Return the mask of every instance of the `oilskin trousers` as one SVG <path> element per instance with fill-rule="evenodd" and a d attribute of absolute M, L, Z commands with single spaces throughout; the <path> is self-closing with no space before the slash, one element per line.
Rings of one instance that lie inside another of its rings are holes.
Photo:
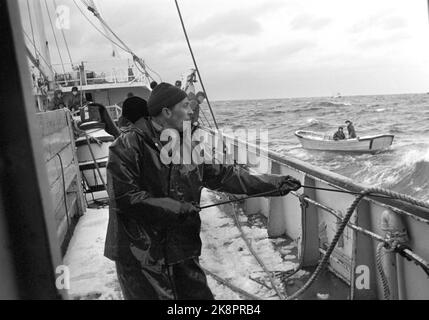
<path fill-rule="evenodd" d="M 207 284 L 206 276 L 201 268 L 197 257 L 170 266 L 158 264 L 153 266 L 147 265 L 141 265 L 137 260 L 124 262 L 116 261 L 117 273 L 123 296 L 125 300 L 214 300 L 213 294 Z"/>

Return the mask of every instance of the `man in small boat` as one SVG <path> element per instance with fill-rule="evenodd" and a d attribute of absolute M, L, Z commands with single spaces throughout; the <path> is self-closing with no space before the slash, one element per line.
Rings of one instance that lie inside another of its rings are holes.
<path fill-rule="evenodd" d="M 356 139 L 357 137 L 353 123 L 351 121 L 347 120 L 345 123 L 347 124 L 348 133 L 349 135 L 349 139 Z"/>
<path fill-rule="evenodd" d="M 77 87 L 73 87 L 72 90 L 72 95 L 69 100 L 68 103 L 68 108 L 73 112 L 79 111 L 80 108 L 86 104 L 86 100 L 84 96 L 80 93 Z"/>
<path fill-rule="evenodd" d="M 149 119 L 141 118 L 127 128 L 111 146 L 107 168 L 107 182 L 110 201 L 109 220 L 105 248 L 105 256 L 115 261 L 120 285 L 125 299 L 156 300 L 213 300 L 213 294 L 208 286 L 206 277 L 199 264 L 201 249 L 200 229 L 201 225 L 199 205 L 202 187 L 226 193 L 253 195 L 273 191 L 272 196 L 283 196 L 294 190 L 300 189 L 301 185 L 299 181 L 289 176 L 265 175 L 255 176 L 237 165 L 211 164 L 166 164 L 162 155 L 164 147 L 169 141 L 161 142 L 161 136 L 168 129 L 178 133 L 182 142 L 185 121 L 189 122 L 193 114 L 186 92 L 170 84 L 161 83 L 153 91 L 148 102 Z"/>
<path fill-rule="evenodd" d="M 344 135 L 343 127 L 339 127 L 337 132 L 334 134 L 333 139 L 333 140 L 337 141 L 341 140 L 345 140 L 346 138 L 345 133 Z"/>

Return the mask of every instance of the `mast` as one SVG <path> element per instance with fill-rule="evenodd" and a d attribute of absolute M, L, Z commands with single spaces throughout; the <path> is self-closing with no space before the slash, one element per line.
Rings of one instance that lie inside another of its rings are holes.
<path fill-rule="evenodd" d="M 35 40 L 36 41 L 36 45 L 39 49 L 40 53 L 44 59 L 40 59 L 40 66 L 44 74 L 48 77 L 48 80 L 51 84 L 54 80 L 54 74 L 52 70 L 52 65 L 49 47 L 49 44 L 47 40 L 46 33 L 44 27 L 41 3 L 37 0 L 36 1 L 32 0 L 30 3 L 35 19 L 35 33 L 37 36 Z"/>

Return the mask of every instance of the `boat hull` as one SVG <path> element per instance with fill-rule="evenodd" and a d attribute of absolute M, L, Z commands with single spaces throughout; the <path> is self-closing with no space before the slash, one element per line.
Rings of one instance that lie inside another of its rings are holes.
<path fill-rule="evenodd" d="M 373 153 L 387 149 L 392 145 L 394 139 L 394 135 L 383 135 L 344 140 L 337 141 L 329 140 L 322 136 L 308 132 L 297 132 L 296 135 L 301 144 L 304 149 L 324 151 L 343 152 Z"/>

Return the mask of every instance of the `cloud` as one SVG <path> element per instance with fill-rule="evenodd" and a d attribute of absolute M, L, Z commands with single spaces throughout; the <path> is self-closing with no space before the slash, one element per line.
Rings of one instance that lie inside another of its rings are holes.
<path fill-rule="evenodd" d="M 249 36 L 257 34 L 262 31 L 262 27 L 256 19 L 245 14 L 240 12 L 230 12 L 217 15 L 213 16 L 209 18 L 204 22 L 197 27 L 193 32 L 193 36 L 200 39 L 203 38 L 207 38 L 213 36 L 217 36 L 221 35 L 226 36 L 231 36 L 244 35 Z"/>
<path fill-rule="evenodd" d="M 305 50 L 310 49 L 317 47 L 317 43 L 312 41 L 304 40 L 296 40 L 296 41 L 283 44 L 271 47 L 268 51 L 272 54 L 276 56 L 290 56 Z"/>
<path fill-rule="evenodd" d="M 390 35 L 371 37 L 358 42 L 357 46 L 364 49 L 370 49 L 384 47 L 389 46 L 408 39 L 411 37 L 410 34 L 403 32 L 397 32 L 395 33 Z"/>
<path fill-rule="evenodd" d="M 387 30 L 388 31 L 397 29 L 401 29 L 407 27 L 408 23 L 405 19 L 401 17 L 396 15 L 392 15 L 388 12 L 380 13 L 374 14 L 367 18 L 361 20 L 354 24 L 349 28 L 349 32 L 354 33 L 358 33 L 363 32 L 369 29 Z"/>
<path fill-rule="evenodd" d="M 315 17 L 311 15 L 306 14 L 302 14 L 297 16 L 291 21 L 290 26 L 292 30 L 318 30 L 323 28 L 329 25 L 332 21 L 330 18 L 324 17 Z"/>

